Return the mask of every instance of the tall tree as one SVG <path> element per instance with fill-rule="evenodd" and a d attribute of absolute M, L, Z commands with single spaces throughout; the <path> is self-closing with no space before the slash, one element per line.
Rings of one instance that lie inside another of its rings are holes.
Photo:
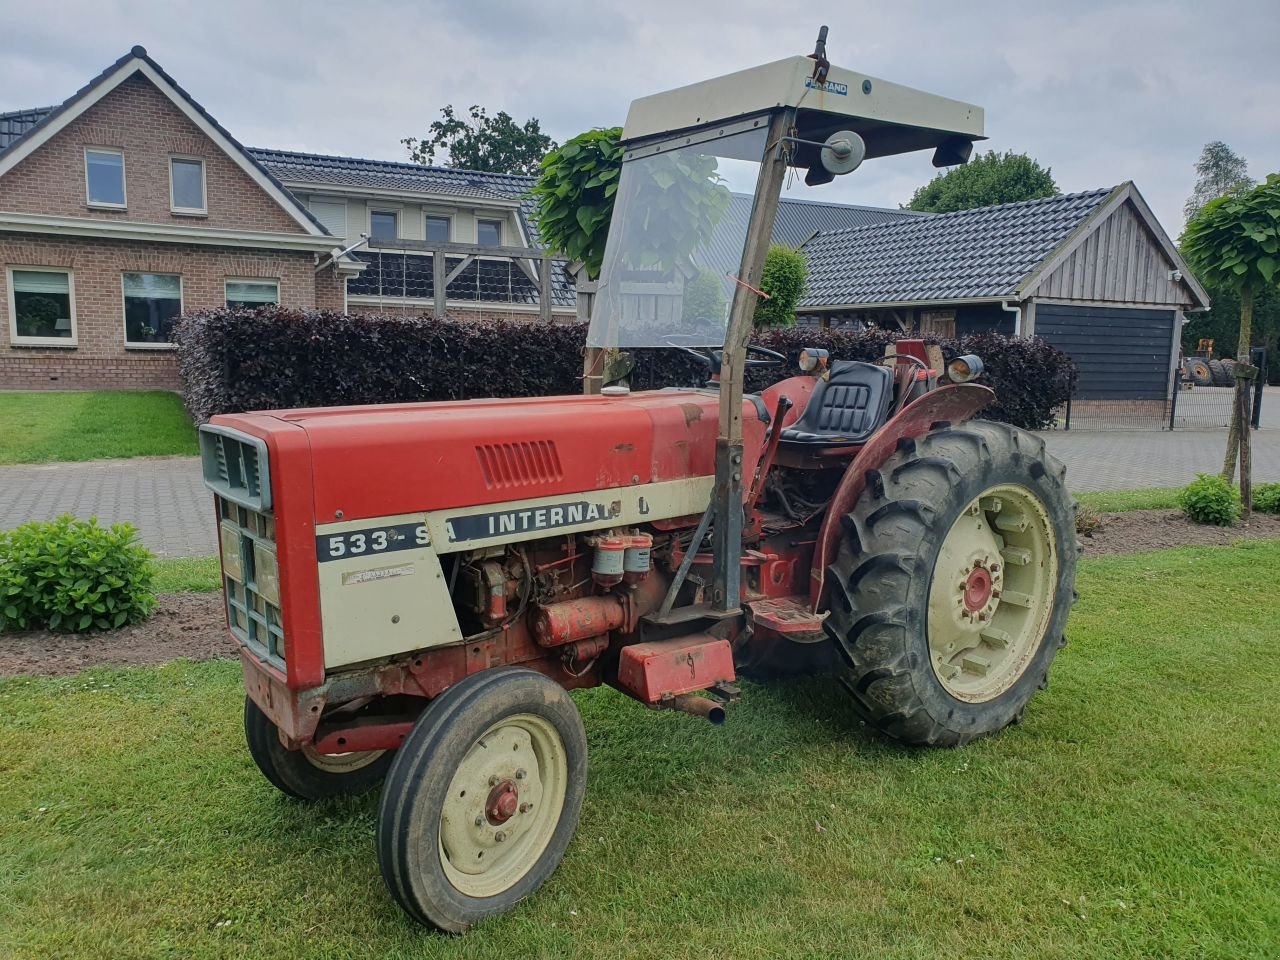
<path fill-rule="evenodd" d="M 1184 205 L 1184 216 L 1187 223 L 1194 219 L 1210 201 L 1226 195 L 1252 189 L 1257 183 L 1248 176 L 1246 160 L 1221 141 L 1211 141 L 1204 146 L 1195 167 L 1197 178 L 1193 192 Z"/>
<path fill-rule="evenodd" d="M 1234 193 L 1210 201 L 1188 225 L 1183 237 L 1183 251 L 1193 269 L 1210 283 L 1231 286 L 1240 296 L 1240 323 L 1237 349 L 1236 396 L 1222 475 L 1229 481 L 1234 474 L 1236 455 L 1240 456 L 1242 492 L 1246 517 L 1251 507 L 1247 422 L 1243 415 L 1249 359 L 1254 298 L 1259 292 L 1280 282 L 1280 174 L 1273 174 L 1261 185 L 1245 193 Z"/>
<path fill-rule="evenodd" d="M 962 165 L 935 176 L 930 182 L 917 189 L 905 208 L 913 210 L 941 213 L 1054 196 L 1061 193 L 1049 170 L 1027 155 L 1008 151 L 1002 154 L 988 150 Z"/>
<path fill-rule="evenodd" d="M 541 132 L 539 119 L 533 117 L 521 125 L 503 110 L 491 117 L 483 107 L 472 105 L 469 109 L 469 119 L 458 116 L 450 103 L 441 109 L 442 117 L 429 125 L 427 138 L 406 137 L 401 140 L 414 162 L 426 164 L 434 163 L 437 153 L 447 153 L 447 166 L 486 172 L 528 175 L 537 175 L 543 157 L 558 146 L 549 136 Z"/>

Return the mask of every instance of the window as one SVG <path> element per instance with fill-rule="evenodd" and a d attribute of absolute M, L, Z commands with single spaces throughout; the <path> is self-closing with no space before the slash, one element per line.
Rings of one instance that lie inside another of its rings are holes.
<path fill-rule="evenodd" d="M 398 214 L 393 211 L 370 211 L 370 236 L 372 240 L 389 239 L 398 239 Z"/>
<path fill-rule="evenodd" d="M 124 159 L 122 151 L 109 149 L 87 148 L 85 154 L 87 200 L 89 205 L 124 208 L 126 202 L 124 172 Z"/>
<path fill-rule="evenodd" d="M 204 160 L 192 158 L 171 158 L 170 163 L 171 185 L 171 208 L 173 212 L 193 214 L 203 214 L 207 212 L 206 190 Z"/>
<path fill-rule="evenodd" d="M 343 200 L 333 200 L 312 198 L 308 205 L 311 212 L 334 237 L 341 238 L 347 238 L 347 203 Z"/>
<path fill-rule="evenodd" d="M 432 215 L 427 215 L 425 223 L 425 239 L 429 242 L 437 242 L 448 243 L 451 238 L 451 218 L 446 216 Z"/>
<path fill-rule="evenodd" d="M 37 268 L 9 268 L 8 275 L 10 330 L 13 343 L 59 346 L 76 346 L 73 281 L 71 271 L 63 269 Z"/>
<path fill-rule="evenodd" d="M 225 290 L 227 308 L 255 308 L 279 303 L 279 283 L 275 280 L 227 280 Z"/>
<path fill-rule="evenodd" d="M 488 246 L 502 246 L 503 221 L 499 220 L 481 219 L 477 221 L 477 244 Z"/>
<path fill-rule="evenodd" d="M 168 344 L 173 325 L 182 312 L 182 283 L 180 274 L 124 273 L 122 277 L 126 345 Z"/>

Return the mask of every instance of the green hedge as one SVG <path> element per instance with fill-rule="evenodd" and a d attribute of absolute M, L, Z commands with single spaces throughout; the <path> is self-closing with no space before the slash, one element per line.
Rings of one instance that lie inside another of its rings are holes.
<path fill-rule="evenodd" d="M 187 408 L 198 423 L 220 413 L 260 409 L 496 397 L 542 396 L 580 393 L 585 331 L 584 326 L 500 321 L 459 321 L 298 311 L 272 307 L 255 310 L 212 310 L 188 315 L 174 331 Z M 1054 409 L 1066 401 L 1074 371 L 1070 358 L 1042 341 L 984 334 L 941 343 L 945 354 L 978 353 L 988 366 L 984 380 L 996 390 L 999 400 L 984 415 L 1031 429 L 1050 425 Z M 795 358 L 803 346 L 825 347 L 837 359 L 875 360 L 896 337 L 885 331 L 858 333 L 802 328 L 775 328 L 756 331 L 752 341 Z M 632 384 L 639 388 L 698 385 L 705 377 L 704 368 L 681 351 L 666 349 L 636 350 Z M 747 388 L 757 391 L 795 370 L 772 367 L 749 372 Z"/>

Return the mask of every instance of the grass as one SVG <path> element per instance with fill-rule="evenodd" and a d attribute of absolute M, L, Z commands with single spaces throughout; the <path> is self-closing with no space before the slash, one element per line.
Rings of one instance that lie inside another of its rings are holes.
<path fill-rule="evenodd" d="M 383 890 L 373 848 L 376 796 L 306 807 L 278 795 L 253 768 L 241 743 L 239 670 L 225 661 L 0 682 L 0 954 L 7 958 L 536 957 L 1219 958 L 1280 956 L 1280 716 L 1274 708 L 1280 668 L 1275 652 L 1280 543 L 1254 542 L 1231 548 L 1193 548 L 1085 561 L 1068 645 L 1021 727 L 958 751 L 909 751 L 870 735 L 851 719 L 840 691 L 821 679 L 751 686 L 722 729 L 646 710 L 607 689 L 577 694 L 591 744 L 591 785 L 577 837 L 560 869 L 543 890 L 514 912 L 457 939 L 432 934 L 405 921 Z"/>
<path fill-rule="evenodd" d="M 40 463 L 169 455 L 197 455 L 196 432 L 177 395 L 166 392 L 101 391 L 97 392 L 0 392 L 0 464 Z"/>
<path fill-rule="evenodd" d="M 1090 507 L 1099 512 L 1122 512 L 1149 509 L 1174 509 L 1178 507 L 1177 498 L 1183 487 L 1165 487 L 1126 490 L 1079 492 L 1073 494 L 1075 498 L 1083 506 Z"/>
<path fill-rule="evenodd" d="M 153 589 L 158 593 L 209 592 L 220 590 L 222 586 L 218 557 L 187 558 L 159 558 L 153 561 Z"/>

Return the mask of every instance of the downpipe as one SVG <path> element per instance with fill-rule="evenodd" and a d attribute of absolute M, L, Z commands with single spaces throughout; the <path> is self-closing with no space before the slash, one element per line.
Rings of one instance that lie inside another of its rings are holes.
<path fill-rule="evenodd" d="M 1002 310 L 1006 311 L 1014 314 L 1014 337 L 1022 336 L 1022 321 L 1023 315 L 1021 305 L 1010 306 L 1008 301 L 1002 301 L 1000 304 Z"/>

